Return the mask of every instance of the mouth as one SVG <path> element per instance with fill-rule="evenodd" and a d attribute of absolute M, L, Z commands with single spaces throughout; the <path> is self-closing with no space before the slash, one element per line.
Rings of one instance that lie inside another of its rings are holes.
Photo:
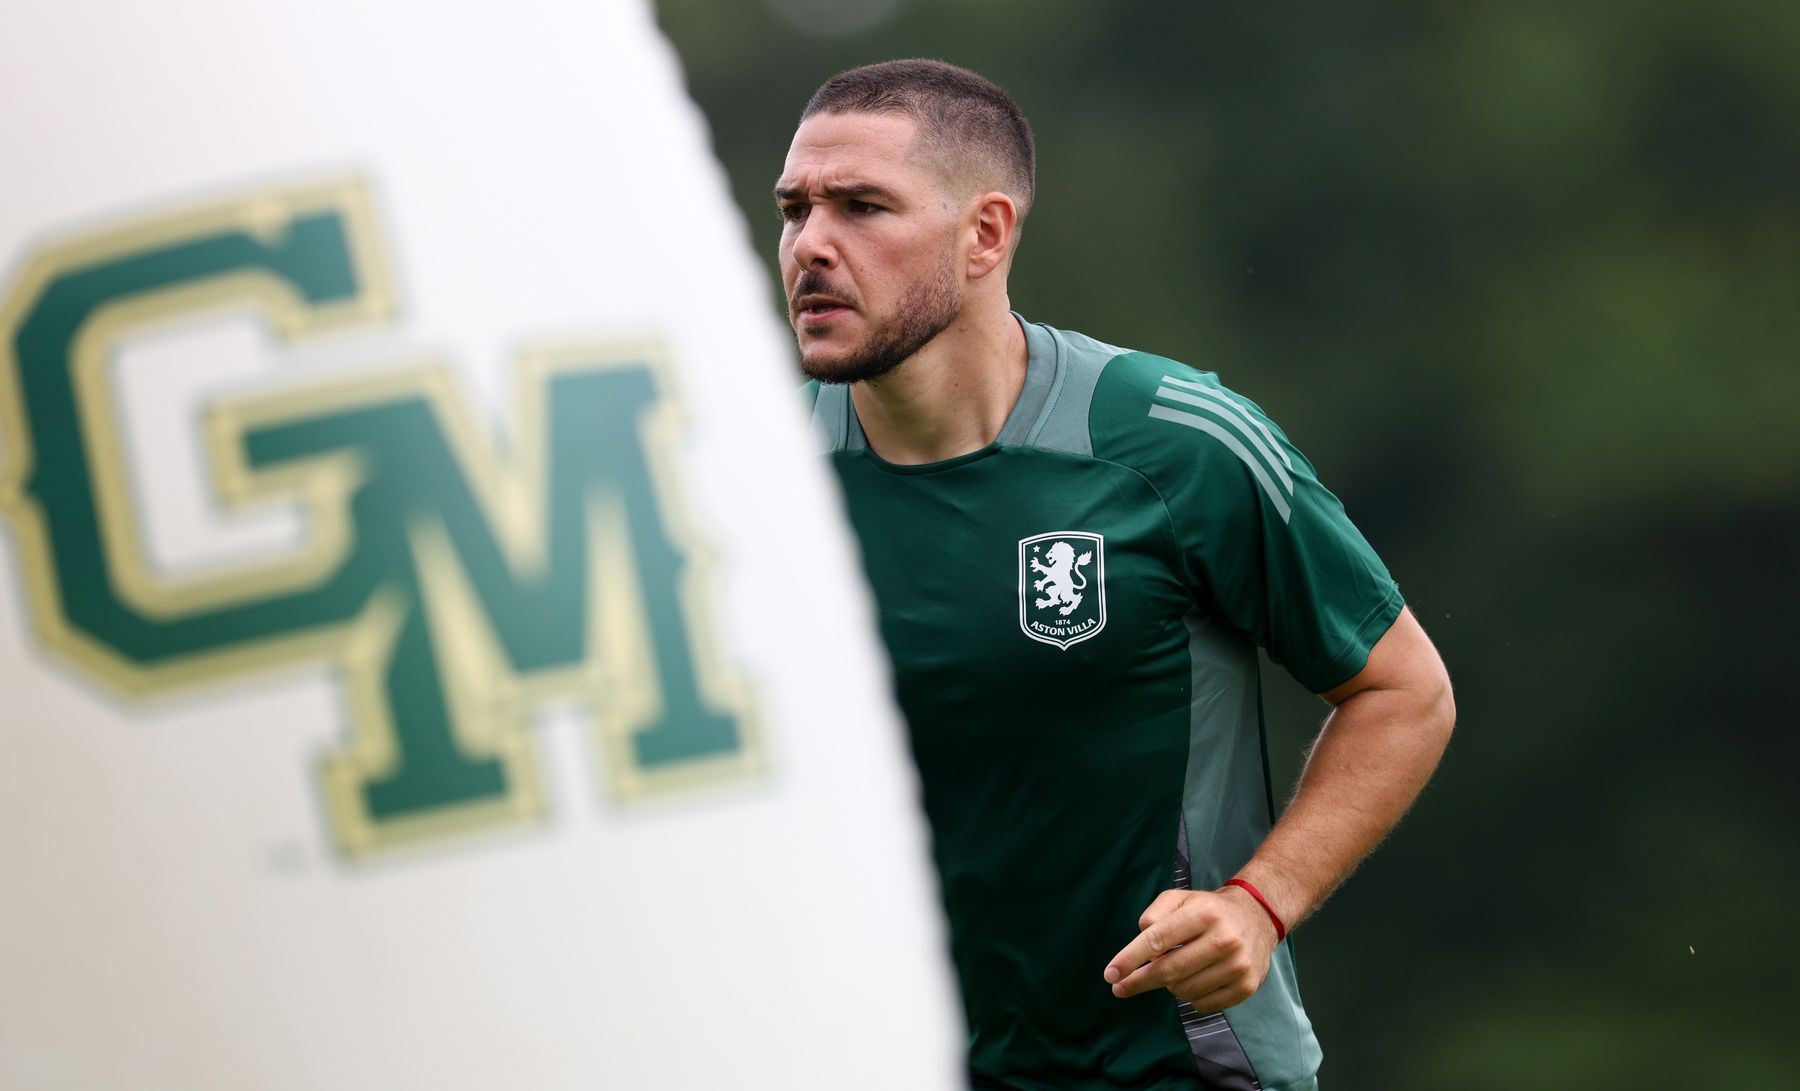
<path fill-rule="evenodd" d="M 794 300 L 793 310 L 798 322 L 807 325 L 815 325 L 852 312 L 853 308 L 848 304 L 837 298 L 815 293 L 801 296 Z"/>

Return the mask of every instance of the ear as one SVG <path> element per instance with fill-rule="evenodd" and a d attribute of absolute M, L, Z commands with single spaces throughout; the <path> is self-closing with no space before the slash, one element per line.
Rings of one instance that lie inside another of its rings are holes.
<path fill-rule="evenodd" d="M 966 273 L 971 280 L 980 279 L 1005 266 L 1016 244 L 1018 225 L 1017 209 L 1012 199 L 1005 194 L 996 191 L 984 194 L 975 200 L 971 207 L 974 241 L 967 258 Z"/>

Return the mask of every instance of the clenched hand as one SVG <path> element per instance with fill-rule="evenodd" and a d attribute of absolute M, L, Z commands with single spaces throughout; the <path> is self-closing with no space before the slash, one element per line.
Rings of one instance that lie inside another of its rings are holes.
<path fill-rule="evenodd" d="M 1110 960 L 1103 975 L 1116 997 L 1129 997 L 1163 987 L 1201 1012 L 1215 1012 L 1251 997 L 1265 980 L 1277 938 L 1273 923 L 1260 905 L 1246 893 L 1232 886 L 1221 892 L 1169 890 L 1159 895 L 1139 918 L 1140 934 Z"/>

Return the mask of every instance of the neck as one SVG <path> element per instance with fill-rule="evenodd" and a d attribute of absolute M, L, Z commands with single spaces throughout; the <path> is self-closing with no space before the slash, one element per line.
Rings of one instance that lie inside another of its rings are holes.
<path fill-rule="evenodd" d="M 920 352 L 880 379 L 854 384 L 850 391 L 859 421 L 871 449 L 885 461 L 904 465 L 917 465 L 954 458 L 980 449 L 995 441 L 1023 388 L 1028 356 L 1026 340 L 1004 297 L 978 310 L 971 306 Z"/>

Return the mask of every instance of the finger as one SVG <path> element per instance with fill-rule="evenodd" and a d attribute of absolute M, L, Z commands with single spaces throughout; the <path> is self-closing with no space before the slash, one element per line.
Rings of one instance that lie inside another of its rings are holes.
<path fill-rule="evenodd" d="M 1140 916 L 1138 926 L 1141 930 L 1146 929 L 1169 914 L 1179 909 L 1188 899 L 1192 891 L 1170 889 L 1160 893 Z"/>
<path fill-rule="evenodd" d="M 1141 966 L 1112 986 L 1112 992 L 1117 997 L 1124 998 L 1163 988 L 1172 988 L 1176 983 L 1210 972 L 1212 968 L 1224 956 L 1210 943 L 1203 938 L 1179 947 Z"/>
<path fill-rule="evenodd" d="M 1252 977 L 1249 961 L 1221 951 L 1216 959 L 1166 987 L 1178 998 L 1186 1000 L 1198 1010 L 1211 1011 L 1220 1008 L 1202 1007 L 1202 1001 L 1215 999 L 1235 989 L 1241 990 Z M 1248 995 L 1247 991 L 1231 1003 L 1237 1002 Z"/>
<path fill-rule="evenodd" d="M 1191 900 L 1181 908 L 1165 915 L 1145 929 L 1110 960 L 1103 974 L 1104 979 L 1113 984 L 1121 983 L 1140 968 L 1180 946 L 1191 943 L 1202 936 L 1217 920 L 1217 912 L 1204 902 L 1196 903 Z"/>
<path fill-rule="evenodd" d="M 1139 917 L 1140 934 L 1112 957 L 1103 971 L 1103 978 L 1109 983 L 1115 983 L 1160 953 L 1160 949 L 1153 949 L 1160 941 L 1161 933 L 1154 937 L 1145 935 L 1151 927 L 1178 909 L 1183 900 L 1181 891 L 1167 890 L 1160 893 Z"/>
<path fill-rule="evenodd" d="M 1118 983 L 1141 967 L 1192 938 L 1181 929 L 1187 918 L 1177 912 L 1163 917 L 1142 931 L 1111 959 L 1103 972 L 1104 979 L 1110 983 Z"/>

